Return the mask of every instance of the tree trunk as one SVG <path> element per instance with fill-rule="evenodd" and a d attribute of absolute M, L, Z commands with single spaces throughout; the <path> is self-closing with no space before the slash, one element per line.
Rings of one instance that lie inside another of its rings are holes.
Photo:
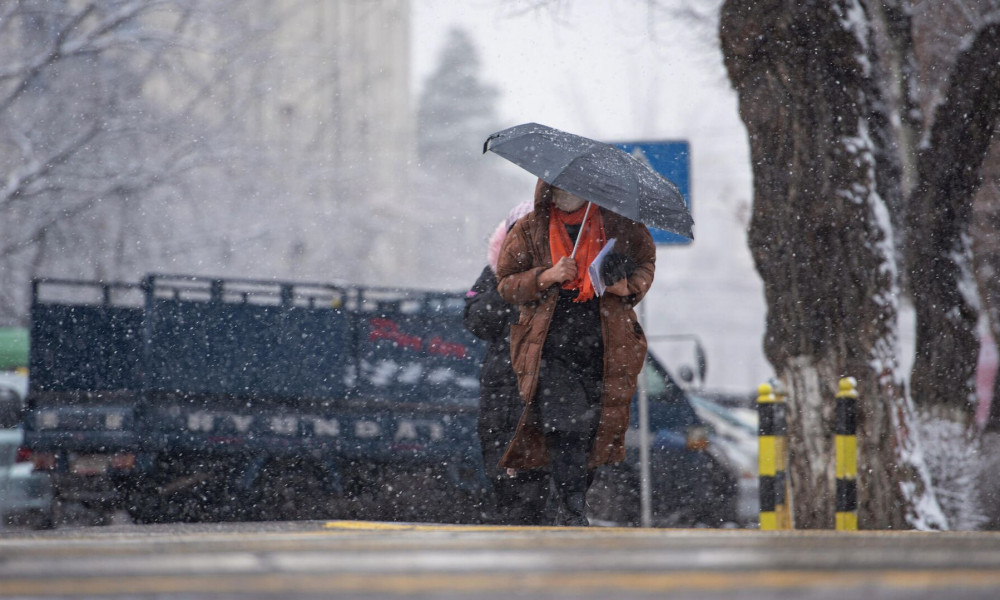
<path fill-rule="evenodd" d="M 975 410 L 975 375 L 979 346 L 976 330 L 978 318 L 978 302 L 972 269 L 969 230 L 974 199 L 981 182 L 981 169 L 1000 115 L 1000 24 L 983 28 L 970 48 L 960 54 L 953 70 L 946 98 L 936 112 L 929 142 L 922 149 L 918 158 L 919 179 L 908 212 L 911 243 L 907 244 L 908 268 L 917 319 L 916 355 L 911 378 L 912 397 L 917 405 L 971 425 Z"/>
<path fill-rule="evenodd" d="M 768 310 L 764 352 L 789 390 L 789 477 L 792 485 L 793 517 L 797 528 L 832 528 L 834 519 L 833 403 L 839 377 L 852 374 L 859 381 L 859 521 L 864 528 L 942 527 L 939 511 L 917 512 L 922 502 L 936 506 L 909 436 L 912 411 L 896 375 L 896 317 L 898 292 L 889 213 L 877 190 L 873 139 L 882 139 L 885 132 L 872 130 L 886 121 L 871 118 L 878 94 L 871 77 L 872 54 L 866 19 L 857 1 L 727 0 L 722 8 L 720 34 L 726 67 L 739 96 L 741 117 L 748 130 L 754 174 L 754 207 L 749 236 L 755 263 L 764 283 Z"/>

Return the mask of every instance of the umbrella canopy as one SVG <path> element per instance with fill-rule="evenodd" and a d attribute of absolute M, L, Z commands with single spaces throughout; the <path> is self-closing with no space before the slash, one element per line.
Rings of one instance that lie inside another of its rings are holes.
<path fill-rule="evenodd" d="M 651 169 L 648 165 L 614 146 L 534 123 L 528 123 L 506 129 L 489 136 L 484 145 L 484 152 L 491 151 L 514 163 L 553 186 L 563 189 L 627 218 L 692 239 L 693 218 L 677 186 Z"/>

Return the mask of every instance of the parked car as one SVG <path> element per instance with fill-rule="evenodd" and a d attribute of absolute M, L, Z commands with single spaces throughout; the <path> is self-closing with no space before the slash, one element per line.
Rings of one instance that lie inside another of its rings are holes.
<path fill-rule="evenodd" d="M 31 462 L 18 462 L 18 452 L 23 440 L 21 425 L 23 409 L 23 397 L 18 389 L 2 383 L 0 387 L 0 525 L 24 525 L 37 528 L 51 527 L 53 523 L 53 495 L 51 482 L 48 474 L 35 471 Z"/>

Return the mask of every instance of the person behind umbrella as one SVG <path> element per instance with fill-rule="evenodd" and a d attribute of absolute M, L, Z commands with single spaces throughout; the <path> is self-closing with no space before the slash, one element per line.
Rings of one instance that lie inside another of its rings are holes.
<path fill-rule="evenodd" d="M 499 295 L 520 308 L 519 322 L 511 326 L 511 356 L 525 408 L 500 464 L 513 472 L 549 466 L 559 494 L 560 506 L 556 525 L 588 525 L 585 513 L 585 497 L 596 467 L 624 460 L 630 406 L 646 351 L 646 340 L 633 309 L 652 285 L 655 267 L 655 247 L 647 227 L 591 203 L 588 214 L 585 200 L 540 180 L 536 186 L 534 211 L 516 222 L 501 248 L 497 271 Z M 586 269 L 607 240 L 616 238 L 615 250 L 628 258 L 631 274 L 611 285 L 601 297 L 596 296 Z M 574 240 L 579 237 L 578 249 L 573 257 Z"/>
<path fill-rule="evenodd" d="M 529 200 L 513 208 L 505 221 L 501 222 L 488 242 L 487 255 L 488 263 L 466 296 L 464 315 L 465 328 L 488 343 L 480 369 L 480 398 L 477 427 L 484 462 L 491 481 L 492 493 L 489 501 L 488 518 L 495 523 L 513 525 L 539 525 L 544 523 L 549 484 L 549 473 L 539 470 L 525 470 L 509 478 L 498 465 L 505 448 L 515 431 L 523 406 L 520 399 L 516 377 L 511 367 L 509 337 L 510 325 L 518 320 L 518 308 L 502 299 L 497 290 L 496 266 L 501 246 L 509 230 L 517 219 L 532 210 L 532 204 Z"/>

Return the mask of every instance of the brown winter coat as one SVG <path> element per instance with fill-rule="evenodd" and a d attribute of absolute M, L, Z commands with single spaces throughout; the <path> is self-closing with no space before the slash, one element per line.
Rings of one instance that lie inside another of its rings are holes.
<path fill-rule="evenodd" d="M 522 399 L 526 405 L 514 436 L 501 460 L 500 466 L 520 469 L 531 469 L 546 466 L 548 459 L 543 432 L 532 417 L 531 404 L 535 401 L 543 346 L 557 302 L 559 285 L 540 290 L 536 281 L 541 272 L 553 266 L 548 240 L 551 186 L 540 181 L 536 189 L 535 209 L 517 222 L 509 233 L 501 249 L 497 272 L 499 280 L 498 290 L 504 299 L 520 306 L 520 320 L 511 326 L 511 355 Z M 647 347 L 646 340 L 633 308 L 645 295 L 653 281 L 655 262 L 655 247 L 648 229 L 643 225 L 602 209 L 606 239 L 616 238 L 615 252 L 626 253 L 638 267 L 628 280 L 629 297 L 606 294 L 599 298 L 604 348 L 604 368 L 600 421 L 588 459 L 588 468 L 618 462 L 625 458 L 624 438 L 629 424 L 630 406 Z"/>

